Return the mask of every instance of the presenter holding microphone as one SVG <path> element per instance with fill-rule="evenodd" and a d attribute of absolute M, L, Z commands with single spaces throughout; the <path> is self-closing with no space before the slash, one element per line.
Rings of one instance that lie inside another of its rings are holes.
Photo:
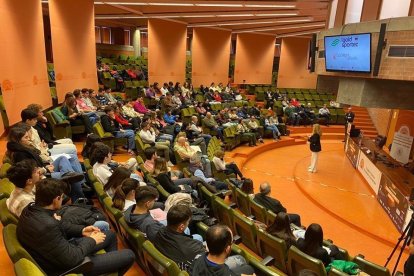
<path fill-rule="evenodd" d="M 321 146 L 320 139 L 322 134 L 321 132 L 320 125 L 318 124 L 314 124 L 313 127 L 312 134 L 309 138 L 308 140 L 310 143 L 310 149 L 312 153 L 311 156 L 311 164 L 308 168 L 308 171 L 314 173 L 317 171 L 318 156 L 320 151 L 321 151 Z"/>

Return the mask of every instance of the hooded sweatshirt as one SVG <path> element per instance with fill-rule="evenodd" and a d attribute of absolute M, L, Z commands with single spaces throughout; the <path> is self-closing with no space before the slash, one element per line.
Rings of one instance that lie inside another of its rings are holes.
<path fill-rule="evenodd" d="M 213 263 L 207 259 L 207 254 L 203 254 L 194 261 L 193 264 L 192 270 L 190 275 L 194 276 L 199 275 L 205 275 L 224 276 L 236 276 L 238 275 L 233 272 L 232 272 L 226 264 L 219 264 Z"/>
<path fill-rule="evenodd" d="M 146 234 L 146 235 L 151 242 L 153 242 L 159 230 L 165 226 L 153 218 L 149 212 L 145 214 L 135 214 L 133 213 L 135 209 L 136 205 L 137 204 L 134 204 L 126 210 L 124 214 L 125 218 L 126 221 L 129 226 L 138 230 Z"/>

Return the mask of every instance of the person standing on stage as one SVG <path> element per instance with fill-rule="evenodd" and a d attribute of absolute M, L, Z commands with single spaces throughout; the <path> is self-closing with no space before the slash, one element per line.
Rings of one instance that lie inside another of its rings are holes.
<path fill-rule="evenodd" d="M 355 116 L 356 115 L 352 112 L 352 108 L 350 107 L 348 107 L 347 113 L 345 115 L 345 138 L 346 136 L 348 125 L 348 123 L 353 123 Z"/>
<path fill-rule="evenodd" d="M 310 143 L 310 149 L 312 153 L 311 158 L 311 164 L 308 168 L 308 171 L 314 173 L 317 171 L 318 156 L 320 151 L 321 151 L 321 146 L 320 139 L 322 134 L 321 132 L 320 125 L 318 124 L 314 124 L 313 127 L 312 135 L 310 136 L 308 140 Z"/>

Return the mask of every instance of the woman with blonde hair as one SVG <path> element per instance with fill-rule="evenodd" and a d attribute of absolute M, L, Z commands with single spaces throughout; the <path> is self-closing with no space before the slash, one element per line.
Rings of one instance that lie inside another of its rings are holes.
<path fill-rule="evenodd" d="M 312 153 L 311 156 L 311 163 L 309 167 L 308 166 L 308 171 L 314 173 L 317 171 L 318 156 L 320 151 L 321 151 L 321 146 L 320 139 L 322 134 L 321 132 L 320 125 L 318 124 L 314 124 L 313 127 L 312 134 L 309 138 L 308 140 L 310 143 L 310 149 Z"/>

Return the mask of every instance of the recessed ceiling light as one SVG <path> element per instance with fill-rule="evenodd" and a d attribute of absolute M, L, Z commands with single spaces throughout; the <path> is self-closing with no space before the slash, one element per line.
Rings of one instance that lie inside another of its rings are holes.
<path fill-rule="evenodd" d="M 194 4 L 192 3 L 168 3 L 170 2 L 153 3 L 149 2 L 148 5 L 159 6 L 194 6 Z"/>
<path fill-rule="evenodd" d="M 241 17 L 254 16 L 253 14 L 218 14 L 217 17 Z"/>
<path fill-rule="evenodd" d="M 263 4 L 245 4 L 244 7 L 249 7 L 266 8 L 294 8 L 297 6 L 293 5 L 279 5 Z"/>
<path fill-rule="evenodd" d="M 294 13 L 272 13 L 268 14 L 262 13 L 257 13 L 254 15 L 259 16 L 294 16 L 299 14 L 296 12 Z"/>
<path fill-rule="evenodd" d="M 198 4 L 195 4 L 195 6 L 206 7 L 243 7 L 243 4 L 233 4 L 217 3 L 202 3 Z"/>

